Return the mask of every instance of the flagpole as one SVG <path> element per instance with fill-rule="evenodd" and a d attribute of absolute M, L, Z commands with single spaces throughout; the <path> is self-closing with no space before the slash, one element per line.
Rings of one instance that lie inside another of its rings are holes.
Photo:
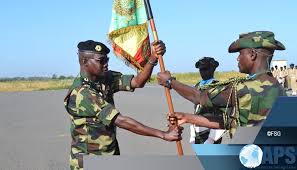
<path fill-rule="evenodd" d="M 153 15 L 150 4 L 149 0 L 144 0 L 146 10 L 148 19 L 150 23 L 151 28 L 155 42 L 159 40 L 155 24 L 153 17 Z M 168 106 L 169 110 L 169 116 L 174 117 L 174 110 L 171 96 L 169 88 L 165 87 L 165 92 Z M 165 65 L 163 59 L 162 55 L 158 56 L 158 62 L 159 60 L 160 68 L 161 72 L 165 72 Z M 181 141 L 176 141 L 177 149 L 179 157 L 183 155 L 183 151 Z M 178 126 L 177 121 L 173 124 L 170 125 L 176 127 Z"/>

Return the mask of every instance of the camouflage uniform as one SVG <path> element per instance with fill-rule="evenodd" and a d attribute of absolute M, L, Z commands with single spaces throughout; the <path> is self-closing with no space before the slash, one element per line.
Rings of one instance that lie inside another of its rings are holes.
<path fill-rule="evenodd" d="M 197 126 L 194 124 L 190 126 L 190 143 L 201 144 L 205 143 L 209 143 L 208 140 L 210 139 L 214 140 L 214 143 L 217 144 L 221 142 L 220 137 L 224 132 L 226 130 L 216 129 L 211 129 Z M 199 69 L 200 74 L 201 76 L 201 71 L 206 70 L 212 70 L 213 68 L 213 73 L 218 66 L 219 66 L 219 62 L 217 62 L 214 58 L 208 57 L 203 57 L 198 61 L 196 62 L 195 67 Z M 213 77 L 205 81 L 206 78 L 203 79 L 195 85 L 195 89 L 199 89 L 199 87 L 204 85 L 209 84 L 217 83 L 219 81 L 215 80 Z M 200 106 L 199 104 L 194 106 L 195 109 L 194 114 L 199 115 L 205 116 L 204 113 L 200 113 Z M 215 116 L 212 112 L 211 115 Z M 206 113 L 206 114 L 210 114 L 209 113 Z"/>
<path fill-rule="evenodd" d="M 85 75 L 81 74 L 74 81 L 64 101 L 64 104 L 71 119 L 71 128 L 70 128 L 72 139 L 70 159 L 70 168 L 73 170 L 82 170 L 83 166 L 83 155 L 89 154 L 100 155 L 119 155 L 120 153 L 118 143 L 116 137 L 116 127 L 113 122 L 116 117 L 119 113 L 114 106 L 113 94 L 119 91 L 133 91 L 130 85 L 133 75 L 122 75 L 120 72 L 108 71 L 107 76 L 103 77 L 96 83 L 89 80 Z"/>
<path fill-rule="evenodd" d="M 193 124 L 190 128 L 191 130 L 194 129 L 195 133 L 195 139 L 194 143 L 197 144 L 202 144 L 209 138 L 210 134 L 213 134 L 217 132 L 221 132 L 223 130 L 219 129 L 211 129 L 203 127 L 200 127 Z M 204 113 L 206 112 L 201 112 L 201 106 L 199 104 L 194 106 L 195 109 L 194 114 L 198 115 L 207 116 L 219 116 L 214 113 L 208 113 L 210 112 Z M 206 84 L 212 84 L 220 82 L 214 79 L 208 83 Z M 200 89 L 200 82 L 195 85 L 196 90 L 197 89 Z M 218 144 L 222 141 L 219 139 L 214 141 L 214 144 Z M 190 142 L 191 144 L 191 141 Z"/>
<path fill-rule="evenodd" d="M 259 124 L 264 120 L 265 120 L 268 113 L 272 107 L 274 102 L 278 96 L 286 95 L 282 86 L 278 83 L 276 79 L 266 72 L 262 72 L 246 77 L 248 78 L 235 78 L 227 81 L 209 85 L 199 88 L 202 92 L 200 97 L 201 113 L 212 113 L 220 116 L 223 120 L 225 129 L 230 129 L 230 136 L 234 135 L 235 130 L 239 126 L 254 126 Z M 237 52 L 241 49 L 248 48 L 263 48 L 275 50 L 284 50 L 285 48 L 281 43 L 274 39 L 274 34 L 271 32 L 253 32 L 241 35 L 240 35 L 239 39 L 231 44 L 229 48 L 229 52 Z"/>
<path fill-rule="evenodd" d="M 267 113 L 271 109 L 273 104 L 277 97 L 285 95 L 284 91 L 280 84 L 272 77 L 265 73 L 261 73 L 250 78 L 241 78 L 235 79 L 225 82 L 215 84 L 207 86 L 201 89 L 202 90 L 201 99 L 201 113 L 212 113 L 216 115 L 220 115 L 224 121 L 224 125 L 225 129 L 230 129 L 231 136 L 233 135 L 237 126 L 253 126 L 257 125 L 266 119 Z"/>

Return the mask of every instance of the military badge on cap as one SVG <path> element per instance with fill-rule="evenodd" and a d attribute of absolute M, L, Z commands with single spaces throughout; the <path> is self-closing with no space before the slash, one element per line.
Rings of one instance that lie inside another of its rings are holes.
<path fill-rule="evenodd" d="M 92 40 L 89 40 L 85 41 L 79 42 L 79 44 L 77 45 L 79 52 L 87 52 L 102 54 L 107 55 L 110 51 L 108 47 L 102 43 L 101 42 L 97 42 Z"/>
<path fill-rule="evenodd" d="M 99 45 L 96 45 L 95 48 L 96 51 L 100 52 L 102 49 L 103 48 Z"/>

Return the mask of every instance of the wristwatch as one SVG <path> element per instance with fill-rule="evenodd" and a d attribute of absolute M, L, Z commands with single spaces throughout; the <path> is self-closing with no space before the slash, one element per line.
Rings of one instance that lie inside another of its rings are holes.
<path fill-rule="evenodd" d="M 154 62 L 152 62 L 149 58 L 148 62 L 153 66 L 156 66 L 158 63 L 158 59 Z"/>
<path fill-rule="evenodd" d="M 174 77 L 170 77 L 170 78 L 166 80 L 165 87 L 170 88 L 168 89 L 172 89 L 172 80 L 176 80 L 176 78 Z"/>

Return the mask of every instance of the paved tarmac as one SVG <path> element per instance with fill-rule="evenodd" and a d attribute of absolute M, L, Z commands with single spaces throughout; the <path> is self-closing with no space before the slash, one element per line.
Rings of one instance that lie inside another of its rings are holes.
<path fill-rule="evenodd" d="M 0 93 L 0 116 L 0 170 L 29 169 L 56 169 L 68 169 L 68 162 L 70 143 L 70 136 L 69 131 L 70 123 L 69 118 L 64 108 L 63 99 L 67 91 L 65 90 L 56 90 L 54 91 L 18 92 L 4 92 Z M 148 86 L 142 89 L 137 89 L 134 93 L 126 92 L 120 92 L 115 95 L 115 101 L 117 109 L 124 115 L 130 116 L 147 125 L 164 130 L 166 130 L 166 114 L 168 110 L 163 88 L 156 86 Z M 122 155 L 177 155 L 175 142 L 169 143 L 156 138 L 145 137 L 134 134 L 125 130 L 118 129 L 118 138 Z M 193 112 L 193 104 L 185 100 L 173 92 L 172 95 L 175 111 Z M 188 142 L 189 136 L 189 126 L 185 126 L 182 143 L 185 155 L 194 155 L 191 146 Z"/>

